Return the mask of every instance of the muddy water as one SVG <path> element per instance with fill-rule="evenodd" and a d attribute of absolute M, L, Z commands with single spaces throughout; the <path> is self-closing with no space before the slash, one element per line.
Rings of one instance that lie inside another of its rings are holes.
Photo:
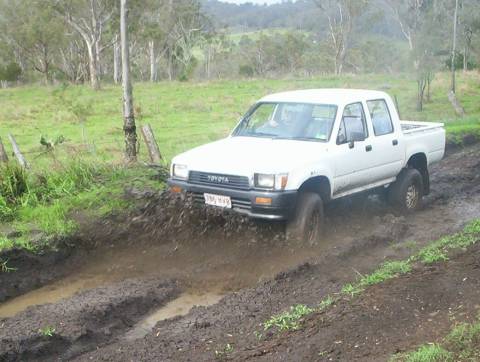
<path fill-rule="evenodd" d="M 185 293 L 178 298 L 161 307 L 149 315 L 134 326 L 124 337 L 127 340 L 133 340 L 142 338 L 152 331 L 156 324 L 160 321 L 179 316 L 185 316 L 194 306 L 207 306 L 215 304 L 224 296 L 221 294 L 213 293 L 201 294 L 203 295 L 195 294 Z"/>
<path fill-rule="evenodd" d="M 0 318 L 11 317 L 31 306 L 52 303 L 71 297 L 78 292 L 136 277 L 160 276 L 166 279 L 170 278 L 179 281 L 184 290 L 190 290 L 191 292 L 169 307 L 174 309 L 180 307 L 186 314 L 192 305 L 206 305 L 218 299 L 222 294 L 254 285 L 260 281 L 269 279 L 281 271 L 293 267 L 319 253 L 330 244 L 328 243 L 319 247 L 307 247 L 300 249 L 283 243 L 267 245 L 240 240 L 228 242 L 203 240 L 196 243 L 178 242 L 167 242 L 161 245 L 148 245 L 144 247 L 135 246 L 122 249 L 115 248 L 99 250 L 91 256 L 86 264 L 71 275 L 44 287 L 32 291 L 0 305 Z M 162 319 L 163 312 L 159 312 L 161 316 L 152 318 L 157 320 Z M 196 290 L 206 294 L 195 294 Z"/>
<path fill-rule="evenodd" d="M 0 305 L 0 318 L 10 317 L 24 310 L 30 306 L 56 302 L 62 299 L 70 297 L 76 292 L 93 288 L 108 283 L 108 278 L 102 275 L 87 276 L 85 275 L 80 278 L 72 277 L 61 280 L 49 285 L 32 291 Z"/>

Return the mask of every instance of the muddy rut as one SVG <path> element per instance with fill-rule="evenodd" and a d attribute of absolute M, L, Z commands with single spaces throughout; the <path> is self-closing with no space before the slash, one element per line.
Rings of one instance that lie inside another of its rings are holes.
<path fill-rule="evenodd" d="M 16 290 L 11 284 L 20 284 L 18 277 L 2 274 L 0 291 L 8 290 L 2 297 L 9 300 L 0 305 L 0 360 L 78 359 L 83 360 L 212 360 L 227 344 L 234 345 L 236 359 L 276 356 L 269 345 L 267 354 L 244 352 L 248 346 L 259 346 L 255 331 L 260 330 L 259 325 L 270 316 L 298 303 L 314 305 L 325 296 L 339 291 L 342 285 L 371 270 L 386 258 L 401 258 L 410 254 L 429 241 L 458 230 L 471 219 L 480 217 L 480 146 L 476 145 L 452 154 L 431 170 L 432 193 L 427 197 L 423 210 L 408 217 L 398 216 L 378 197 L 340 200 L 329 205 L 325 242 L 320 245 L 293 245 L 283 240 L 282 225 L 255 224 L 237 216 L 227 217 L 215 211 L 180 207 L 189 200 L 172 199 L 166 196 L 129 191 L 141 204 L 131 223 L 121 218 L 100 221 L 81 235 L 82 243 L 91 247 L 91 251 L 85 251 L 50 263 L 50 278 L 35 285 L 45 285 L 15 298 L 11 298 L 28 290 L 28 285 Z M 288 346 L 280 340 L 278 356 L 288 359 Z M 334 358 L 341 359 L 348 355 L 334 354 Z"/>

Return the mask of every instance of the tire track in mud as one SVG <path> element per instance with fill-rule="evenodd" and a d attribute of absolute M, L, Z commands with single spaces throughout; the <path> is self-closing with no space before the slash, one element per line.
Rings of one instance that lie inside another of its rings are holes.
<path fill-rule="evenodd" d="M 111 273 L 119 277 L 114 281 L 121 286 L 125 277 L 150 278 L 175 278 L 180 290 L 208 291 L 214 289 L 228 294 L 214 306 L 193 308 L 186 316 L 160 321 L 153 330 L 143 338 L 130 342 L 122 338 L 134 325 L 124 328 L 117 334 L 92 340 L 82 351 L 92 348 L 97 344 L 104 347 L 80 356 L 80 360 L 176 360 L 180 359 L 211 360 L 214 356 L 214 350 L 232 341 L 232 336 L 245 335 L 245 343 L 256 342 L 253 333 L 264 320 L 296 303 L 315 304 L 325 296 L 338 290 L 343 283 L 354 279 L 360 273 L 367 273 L 386 258 L 404 257 L 426 242 L 457 230 L 469 220 L 480 215 L 480 146 L 475 146 L 451 155 L 432 169 L 432 194 L 427 197 L 424 209 L 418 213 L 405 217 L 397 217 L 379 198 L 369 198 L 365 203 L 350 199 L 339 201 L 329 207 L 328 228 L 326 242 L 319 246 L 291 245 L 280 237 L 281 228 L 252 223 L 237 217 L 226 218 L 215 212 L 180 208 L 184 201 L 168 199 L 163 195 L 151 197 L 135 217 L 133 223 L 113 232 L 116 221 L 100 230 L 99 243 L 112 246 L 97 249 L 90 273 Z M 42 305 L 0 322 L 27 326 L 30 320 L 42 320 Z M 76 296 L 54 304 L 60 307 L 65 303 L 75 303 Z M 143 309 L 143 317 L 163 303 Z M 27 351 L 33 345 L 27 342 L 24 346 Z M 41 356 L 47 359 L 51 354 L 47 351 Z M 138 314 L 133 316 L 139 321 L 142 317 Z M 20 333 L 14 338 L 25 338 Z M 99 328 L 105 321 L 99 320 Z"/>

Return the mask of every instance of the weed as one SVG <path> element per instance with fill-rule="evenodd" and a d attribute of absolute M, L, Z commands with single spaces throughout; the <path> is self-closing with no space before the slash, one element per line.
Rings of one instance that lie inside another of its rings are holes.
<path fill-rule="evenodd" d="M 323 311 L 324 310 L 333 304 L 336 301 L 330 296 L 328 296 L 325 298 L 319 303 L 318 308 L 319 311 Z"/>
<path fill-rule="evenodd" d="M 226 358 L 228 354 L 233 352 L 233 346 L 229 343 L 227 343 L 223 348 L 219 350 L 215 350 L 215 357 L 218 359 L 222 359 Z"/>
<path fill-rule="evenodd" d="M 460 360 L 480 360 L 480 320 L 472 324 L 462 323 L 455 327 L 446 338 L 446 345 L 449 350 L 456 351 Z"/>
<path fill-rule="evenodd" d="M 4 273 L 7 273 L 12 272 L 17 270 L 17 268 L 11 267 L 8 266 L 8 261 L 10 260 L 4 260 L 0 259 L 0 271 Z"/>
<path fill-rule="evenodd" d="M 418 259 L 425 264 L 430 264 L 441 261 L 446 261 L 448 260 L 448 256 L 446 254 L 444 250 L 435 245 L 431 245 L 420 250 L 418 254 Z"/>
<path fill-rule="evenodd" d="M 353 283 L 349 283 L 345 285 L 342 288 L 341 292 L 352 297 L 360 293 L 364 290 L 359 284 Z"/>
<path fill-rule="evenodd" d="M 411 271 L 411 267 L 408 261 L 388 261 L 390 262 L 385 262 L 382 266 L 371 274 L 366 276 L 363 276 L 359 282 L 360 286 L 364 287 L 380 283 L 384 281 L 395 277 L 399 275 L 407 273 Z"/>
<path fill-rule="evenodd" d="M 294 306 L 290 307 L 290 311 L 281 313 L 270 318 L 268 321 L 264 322 L 264 330 L 268 330 L 275 327 L 281 331 L 291 330 L 295 330 L 299 329 L 300 325 L 300 320 L 305 316 L 315 311 L 314 309 L 302 304 L 299 304 Z"/>
<path fill-rule="evenodd" d="M 446 362 L 453 361 L 452 354 L 439 345 L 437 344 L 428 344 L 420 347 L 416 350 L 412 352 L 393 357 L 390 361 L 415 362 Z"/>
<path fill-rule="evenodd" d="M 263 338 L 263 334 L 262 333 L 258 331 L 254 331 L 254 336 L 255 336 L 257 340 L 261 340 Z"/>
<path fill-rule="evenodd" d="M 46 327 L 39 329 L 39 331 L 38 331 L 42 336 L 47 337 L 53 337 L 54 333 L 55 335 L 56 330 L 54 327 L 50 326 L 46 326 Z"/>

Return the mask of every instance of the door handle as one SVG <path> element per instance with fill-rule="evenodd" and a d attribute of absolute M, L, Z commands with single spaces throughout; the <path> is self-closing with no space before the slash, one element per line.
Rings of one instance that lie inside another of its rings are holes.
<path fill-rule="evenodd" d="M 366 147 L 366 151 L 368 152 L 372 151 L 372 146 L 371 145 L 367 145 Z"/>
<path fill-rule="evenodd" d="M 392 144 L 393 146 L 397 146 L 398 145 L 398 141 L 399 140 L 396 139 L 392 140 Z"/>

